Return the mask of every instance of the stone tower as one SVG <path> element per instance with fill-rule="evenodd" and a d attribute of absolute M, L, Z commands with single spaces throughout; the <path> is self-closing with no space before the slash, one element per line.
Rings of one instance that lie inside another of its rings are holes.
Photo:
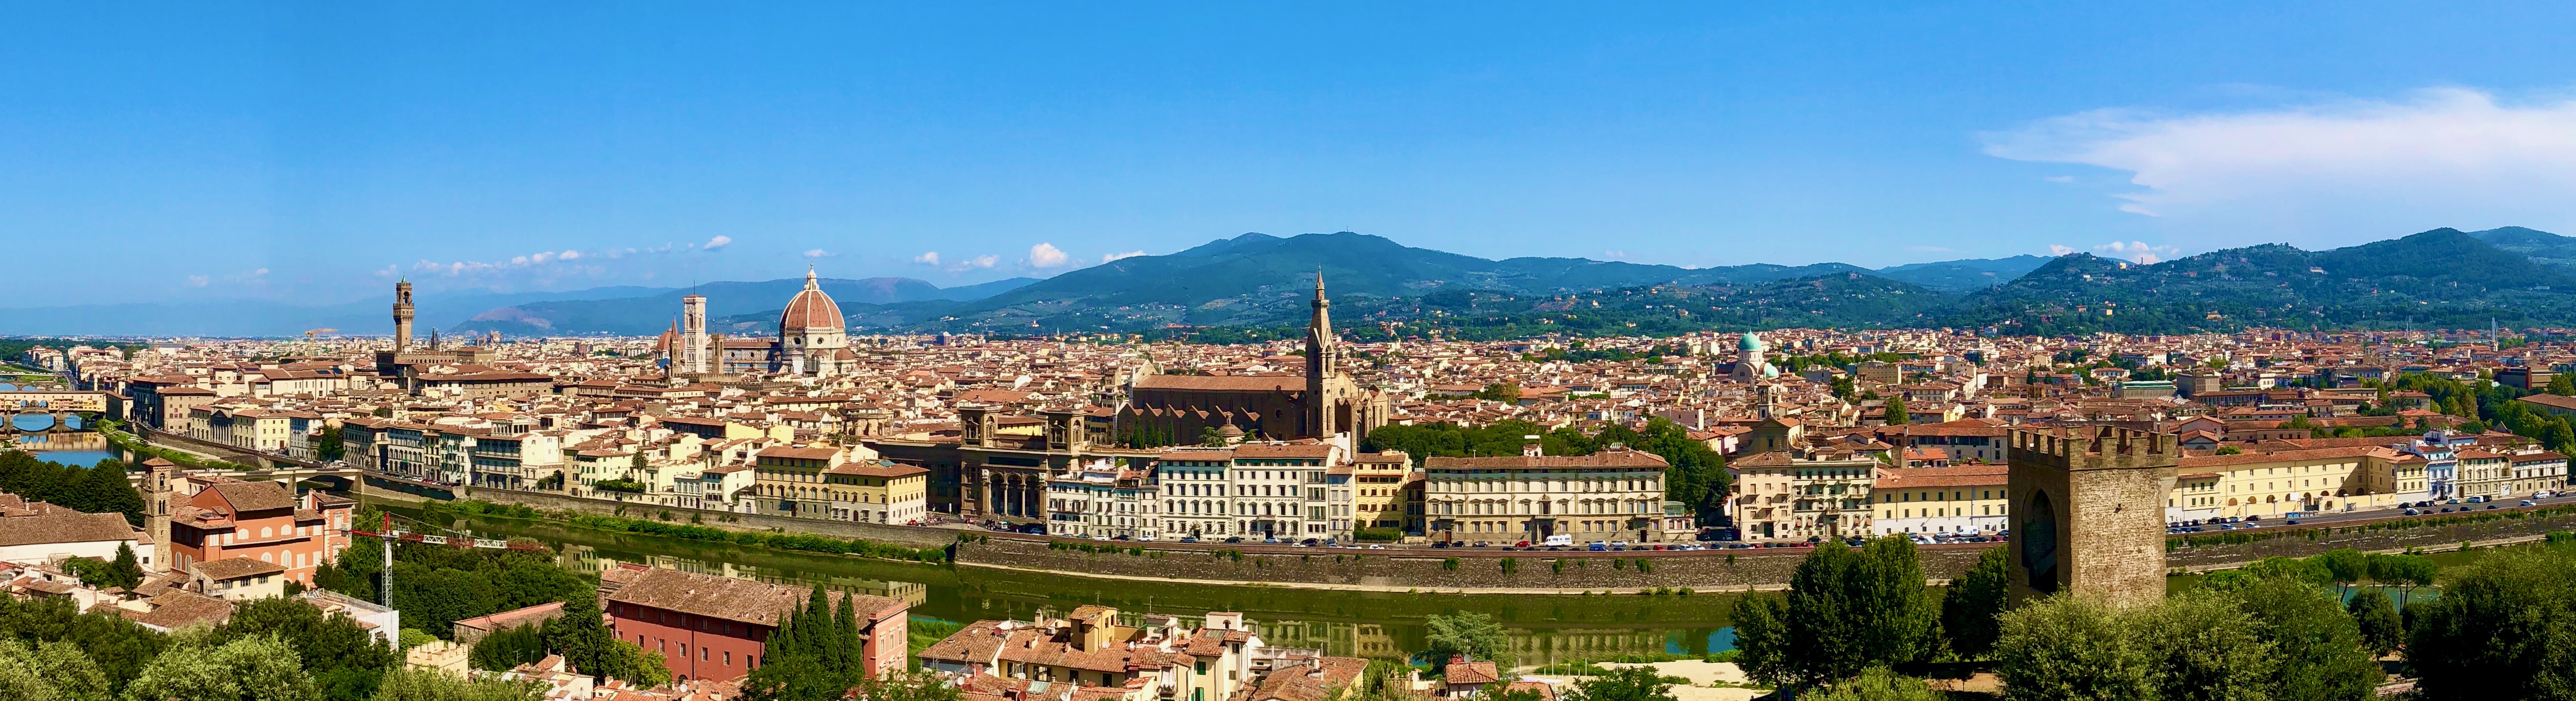
<path fill-rule="evenodd" d="M 2064 592 L 2117 607 L 2153 604 L 2164 597 L 2166 569 L 2164 502 L 2175 482 L 2180 452 L 2177 436 L 2109 427 L 2010 431 L 2008 478 L 2012 598 L 2016 603 Z"/>
<path fill-rule="evenodd" d="M 1337 338 L 1331 328 L 1323 275 L 1319 267 L 1316 279 L 1306 352 L 1306 412 L 1311 435 L 1328 439 L 1341 430 L 1336 424 L 1336 398 L 1329 393 L 1330 380 L 1336 373 Z"/>
<path fill-rule="evenodd" d="M 683 313 L 680 341 L 682 348 L 676 363 L 682 372 L 694 375 L 709 374 L 707 351 L 708 349 L 706 327 L 706 298 L 694 293 L 683 297 Z"/>
<path fill-rule="evenodd" d="M 393 321 L 395 325 L 394 340 L 394 351 L 398 353 L 407 351 L 410 343 L 415 312 L 412 295 L 412 285 L 405 279 L 398 282 L 396 290 L 396 297 L 392 310 Z"/>
<path fill-rule="evenodd" d="M 172 561 L 171 522 L 177 466 L 169 460 L 153 457 L 143 463 L 147 473 L 144 492 L 147 502 L 147 532 L 153 540 L 149 571 L 176 571 L 176 566 Z"/>

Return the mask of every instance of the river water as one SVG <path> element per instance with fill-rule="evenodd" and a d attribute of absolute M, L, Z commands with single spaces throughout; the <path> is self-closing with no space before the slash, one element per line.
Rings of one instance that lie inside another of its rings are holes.
<path fill-rule="evenodd" d="M 23 433 L 10 438 L 9 447 L 30 452 L 41 460 L 86 467 L 116 456 L 111 446 L 102 434 L 94 432 Z"/>
<path fill-rule="evenodd" d="M 964 567 L 893 562 L 599 531 L 549 522 L 498 518 L 463 518 L 451 526 L 486 537 L 529 537 L 558 547 L 561 565 L 591 574 L 626 562 L 804 586 L 818 585 L 911 601 L 914 616 L 962 623 L 981 619 L 1028 618 L 1041 612 L 1060 615 L 1085 603 L 1112 606 L 1124 612 L 1171 614 L 1191 618 L 1213 611 L 1242 611 L 1271 644 L 1318 648 L 1339 656 L 1399 657 L 1424 648 L 1424 620 L 1428 615 L 1466 611 L 1490 614 L 1510 628 L 1516 659 L 1525 664 L 1651 653 L 1704 654 L 1733 648 L 1727 612 L 1737 597 L 1726 595 L 1647 595 L 1557 596 L 1414 594 L 1145 583 Z M 377 503 L 405 516 L 419 516 L 418 510 Z"/>

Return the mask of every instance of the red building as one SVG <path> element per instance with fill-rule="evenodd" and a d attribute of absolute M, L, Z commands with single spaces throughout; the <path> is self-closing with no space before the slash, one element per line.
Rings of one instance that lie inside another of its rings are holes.
<path fill-rule="evenodd" d="M 671 673 L 683 679 L 724 681 L 743 677 L 758 666 L 766 639 L 791 611 L 802 606 L 811 595 L 807 588 L 634 565 L 624 565 L 601 574 L 600 595 L 611 629 L 621 638 L 664 655 Z M 833 591 L 826 593 L 839 606 L 855 606 L 868 667 L 864 672 L 872 679 L 907 667 L 907 601 Z"/>
<path fill-rule="evenodd" d="M 348 530 L 356 502 L 312 491 L 300 496 L 273 482 L 246 482 L 223 477 L 188 477 L 197 484 L 194 494 L 172 495 L 166 539 L 171 555 L 161 566 L 171 571 L 185 571 L 192 564 L 244 557 L 284 567 L 284 578 L 310 585 L 315 568 L 333 561 L 349 544 Z"/>

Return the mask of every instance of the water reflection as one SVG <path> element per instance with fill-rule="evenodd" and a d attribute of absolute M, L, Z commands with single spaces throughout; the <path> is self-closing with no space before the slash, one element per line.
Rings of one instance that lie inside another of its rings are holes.
<path fill-rule="evenodd" d="M 14 448 L 32 453 L 39 459 L 68 465 L 89 466 L 116 456 L 104 435 L 96 432 L 55 432 L 20 434 L 10 438 L 10 445 Z"/>
<path fill-rule="evenodd" d="M 1477 596 L 1137 583 L 989 569 L 912 564 L 805 554 L 569 528 L 558 524 L 504 519 L 466 518 L 453 525 L 489 537 L 530 537 L 557 547 L 562 565 L 589 574 L 629 563 L 803 586 L 822 586 L 910 601 L 915 615 L 956 622 L 1065 613 L 1077 605 L 1110 605 L 1130 616 L 1160 614 L 1195 619 L 1210 611 L 1240 611 L 1272 644 L 1316 648 L 1341 656 L 1398 657 L 1423 648 L 1425 616 L 1470 610 L 1494 616 L 1511 629 L 1516 658 L 1526 663 L 1652 653 L 1699 654 L 1732 649 L 1733 637 L 1725 617 L 1734 597 L 1721 595 Z"/>

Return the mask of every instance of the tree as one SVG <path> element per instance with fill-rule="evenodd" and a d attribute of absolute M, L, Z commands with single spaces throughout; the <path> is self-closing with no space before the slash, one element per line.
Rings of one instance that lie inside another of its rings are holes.
<path fill-rule="evenodd" d="M 548 654 L 541 625 L 519 625 L 495 631 L 474 643 L 469 652 L 469 663 L 473 668 L 491 671 L 506 671 L 521 665 L 540 661 Z"/>
<path fill-rule="evenodd" d="M 2346 605 L 2346 611 L 2355 620 L 2366 648 L 2375 656 L 2384 656 L 2402 644 L 2405 632 L 2400 616 L 2389 596 L 2380 588 L 2367 588 L 2356 591 Z"/>
<path fill-rule="evenodd" d="M 1910 420 L 1907 408 L 1901 393 L 1888 395 L 1885 405 L 1885 424 L 1890 425 L 1899 425 L 1908 424 Z"/>
<path fill-rule="evenodd" d="M 318 456 L 324 462 L 338 461 L 344 457 L 344 439 L 342 426 L 336 424 L 326 424 L 312 442 Z"/>
<path fill-rule="evenodd" d="M 2007 701 L 2123 701 L 2155 697 L 2146 654 L 2134 647 L 2122 621 L 2107 607 L 2061 595 L 2008 612 L 2001 619 L 2001 632 L 1997 644 L 1998 671 Z"/>
<path fill-rule="evenodd" d="M 1426 648 L 1423 654 L 1430 660 L 1435 672 L 1445 673 L 1445 666 L 1454 655 L 1473 661 L 1492 661 L 1500 668 L 1508 669 L 1511 663 L 1507 636 L 1502 625 L 1487 614 L 1468 612 L 1449 615 L 1433 614 L 1426 619 Z"/>
<path fill-rule="evenodd" d="M 2365 650 L 2358 625 L 2343 609 L 2332 593 L 2317 585 L 2284 577 L 2262 577 L 2234 592 L 2242 608 L 2257 621 L 2258 637 L 2272 645 L 2279 659 L 2278 672 L 2272 677 L 2269 697 L 2277 699 L 2314 699 L 2324 701 L 2357 701 L 2374 698 L 2374 689 L 2386 676 Z"/>
<path fill-rule="evenodd" d="M 2576 557 L 2557 549 L 2498 551 L 2460 569 L 2439 598 L 2410 603 L 2407 613 L 2415 618 L 2405 646 L 2406 658 L 2426 699 L 2565 699 L 2576 686 Z"/>
<path fill-rule="evenodd" d="M 254 637 L 270 637 L 284 641 L 297 652 L 302 668 L 313 677 L 323 698 L 333 701 L 362 701 L 374 694 L 379 676 L 397 663 L 394 652 L 344 613 L 327 613 L 300 599 L 268 598 L 248 601 L 238 607 L 232 617 L 215 629 L 209 641 L 218 644 Z"/>
<path fill-rule="evenodd" d="M 2009 555 L 2002 546 L 1985 550 L 1969 571 L 1952 580 L 1942 599 L 1941 624 L 1953 652 L 1962 658 L 1979 659 L 1991 652 L 1999 631 L 1997 618 L 2007 609 L 2009 602 Z"/>
<path fill-rule="evenodd" d="M 658 686 L 670 682 L 670 674 L 662 656 L 657 653 L 646 653 L 635 643 L 619 639 L 601 623 L 601 611 L 594 596 L 587 591 L 574 593 L 566 601 L 562 615 L 545 623 L 542 633 L 548 648 L 561 655 L 579 672 L 597 677 L 621 679 L 640 687 Z"/>
<path fill-rule="evenodd" d="M 1566 696 L 1566 701 L 1676 701 L 1670 691 L 1672 685 L 1651 666 L 1631 666 L 1611 670 L 1606 674 L 1578 681 Z"/>
<path fill-rule="evenodd" d="M 2576 377 L 2565 374 L 2559 374 L 2552 379 L 2547 388 L 2547 393 L 2562 396 L 2576 396 Z"/>
<path fill-rule="evenodd" d="M 1816 701 L 1938 701 L 1941 697 L 1921 680 L 1897 674 L 1885 667 L 1873 666 L 1863 671 L 1858 677 L 1835 684 L 1826 694 L 1815 697 Z"/>
<path fill-rule="evenodd" d="M 535 701 L 542 698 L 542 691 L 535 683 L 524 681 L 506 681 L 494 676 L 474 680 L 435 669 L 415 668 L 407 666 L 387 671 L 372 701 Z"/>
<path fill-rule="evenodd" d="M 2163 701 L 2264 701 L 2269 698 L 2267 684 L 2277 665 L 2272 645 L 2259 637 L 2254 619 L 2236 606 L 2229 596 L 2213 595 L 2171 598 L 2132 615 L 2124 633 L 2131 636 L 2131 646 L 2143 653 L 2148 680 Z"/>
<path fill-rule="evenodd" d="M 10 639 L 0 639 L 0 697 L 14 701 L 109 701 L 113 698 L 108 679 L 95 663 L 74 644 L 64 641 L 54 641 L 31 647 Z"/>
<path fill-rule="evenodd" d="M 319 693 L 312 678 L 304 671 L 294 648 L 274 636 L 262 635 L 235 640 L 218 646 L 190 645 L 175 647 L 156 657 L 124 691 L 128 701 L 318 701 Z"/>
<path fill-rule="evenodd" d="M 1748 597 L 1737 605 L 1739 663 L 1750 677 L 1777 685 L 1790 686 L 1818 684 L 1853 677 L 1869 666 L 1901 664 L 1929 659 L 1937 650 L 1940 607 L 1927 588 L 1913 543 L 1902 535 L 1892 535 L 1871 541 L 1859 551 L 1834 542 L 1823 543 L 1803 560 L 1791 577 L 1790 587 L 1784 598 Z"/>
<path fill-rule="evenodd" d="M 108 564 L 107 574 L 113 586 L 119 586 L 131 590 L 140 585 L 144 574 L 130 543 L 121 542 L 113 559 Z"/>
<path fill-rule="evenodd" d="M 144 524 L 144 500 L 126 476 L 125 463 L 112 459 L 100 461 L 81 473 L 76 489 L 77 496 L 64 506 L 91 513 L 123 513 L 131 525 L 139 526 Z"/>

